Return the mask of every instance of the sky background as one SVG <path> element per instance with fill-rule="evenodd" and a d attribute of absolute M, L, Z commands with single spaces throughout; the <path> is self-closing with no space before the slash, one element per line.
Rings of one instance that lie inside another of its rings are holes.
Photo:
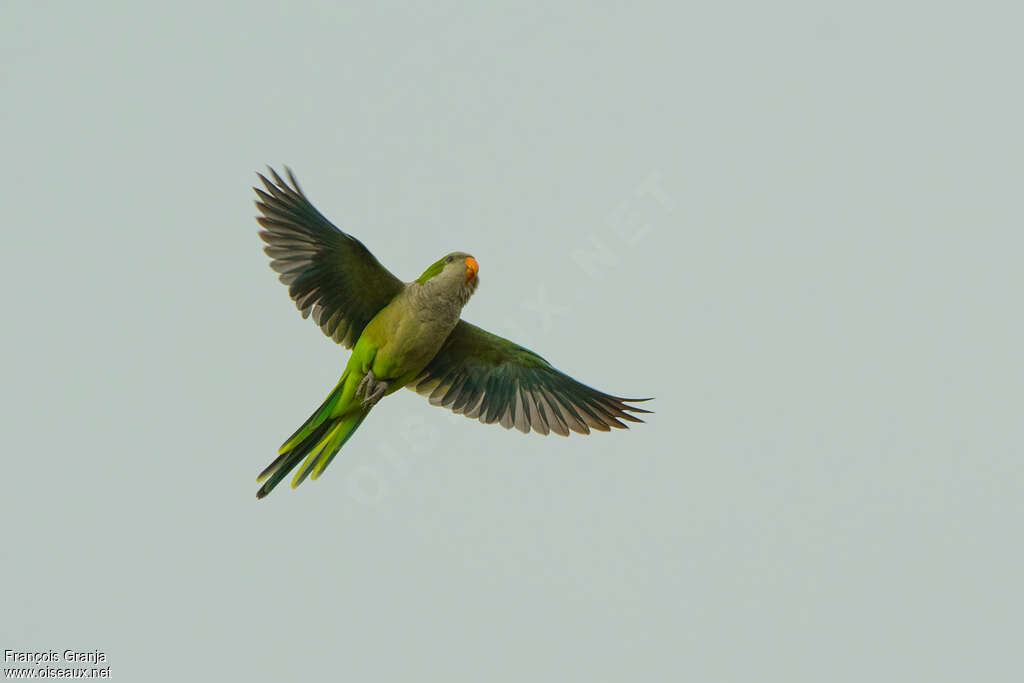
<path fill-rule="evenodd" d="M 561 3 L 548 7 L 468 3 L 42 2 L 11 0 L 0 5 L 0 204 L 4 305 L 2 419 L 0 649 L 103 651 L 116 680 L 579 681 L 1019 681 L 1024 602 L 1021 319 L 1024 150 L 1019 9 L 1012 3 Z M 256 475 L 335 384 L 348 355 L 300 317 L 260 251 L 251 186 L 265 164 L 290 165 L 317 207 L 407 281 L 449 250 L 467 250 L 480 261 L 481 286 L 463 313 L 468 320 L 534 349 L 579 380 L 618 395 L 656 397 L 648 424 L 590 437 L 527 436 L 453 415 L 406 391 L 383 401 L 321 479 L 256 502 Z"/>

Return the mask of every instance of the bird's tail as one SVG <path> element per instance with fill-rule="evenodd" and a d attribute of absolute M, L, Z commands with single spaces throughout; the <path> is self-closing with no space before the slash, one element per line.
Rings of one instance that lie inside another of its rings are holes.
<path fill-rule="evenodd" d="M 357 429 L 371 410 L 358 403 L 353 409 L 345 411 L 337 410 L 346 383 L 344 377 L 323 403 L 289 439 L 280 447 L 278 456 L 258 477 L 258 482 L 264 482 L 257 493 L 257 498 L 263 498 L 305 458 L 293 479 L 292 488 L 298 487 L 310 474 L 316 480 L 341 448 Z"/>

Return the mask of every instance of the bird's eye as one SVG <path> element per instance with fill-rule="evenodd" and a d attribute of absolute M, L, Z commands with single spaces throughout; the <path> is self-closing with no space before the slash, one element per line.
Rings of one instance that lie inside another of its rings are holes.
<path fill-rule="evenodd" d="M 452 256 L 448 256 L 445 260 L 445 263 L 450 263 L 453 261 L 453 257 Z"/>

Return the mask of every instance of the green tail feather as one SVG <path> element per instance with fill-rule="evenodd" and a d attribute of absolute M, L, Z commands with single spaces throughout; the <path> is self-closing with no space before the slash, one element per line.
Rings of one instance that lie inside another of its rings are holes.
<path fill-rule="evenodd" d="M 279 454 L 284 454 L 294 449 L 302 442 L 306 441 L 313 431 L 322 425 L 330 416 L 342 395 L 346 379 L 344 375 L 338 384 L 321 405 L 282 445 L 279 449 Z"/>
<path fill-rule="evenodd" d="M 269 494 L 277 485 L 311 450 L 317 446 L 330 427 L 330 422 L 326 421 L 314 429 L 309 438 L 293 449 L 279 455 L 259 476 L 257 481 L 265 481 L 257 493 L 257 498 L 262 498 Z"/>
<path fill-rule="evenodd" d="M 262 498 L 269 494 L 300 462 L 305 461 L 293 479 L 292 488 L 297 487 L 310 475 L 316 480 L 341 448 L 353 434 L 370 411 L 359 406 L 352 410 L 338 415 L 332 415 L 344 387 L 344 377 L 338 386 L 318 409 L 282 446 L 277 457 L 258 477 L 258 481 L 264 482 L 257 493 L 257 498 Z"/>
<path fill-rule="evenodd" d="M 368 414 L 370 410 L 358 410 L 332 422 L 332 426 L 319 441 L 316 447 L 309 452 L 304 463 L 293 479 L 292 487 L 295 488 L 311 475 L 314 480 L 318 479 L 324 470 L 341 448 L 353 434 Z"/>

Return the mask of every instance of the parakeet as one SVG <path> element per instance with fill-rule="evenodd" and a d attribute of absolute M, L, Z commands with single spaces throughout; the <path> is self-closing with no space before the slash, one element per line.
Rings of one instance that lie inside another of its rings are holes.
<path fill-rule="evenodd" d="M 271 168 L 272 181 L 258 173 L 265 190 L 256 188 L 261 239 L 267 244 L 265 251 L 304 318 L 311 317 L 327 336 L 353 351 L 335 388 L 321 405 L 280 447 L 277 458 L 259 474 L 257 498 L 263 498 L 298 465 L 292 484 L 293 489 L 309 477 L 317 479 L 379 401 L 404 386 L 428 397 L 431 403 L 478 420 L 520 430 L 564 435 L 627 427 L 622 421 L 643 422 L 631 413 L 650 413 L 629 403 L 647 400 L 622 398 L 599 392 L 560 372 L 536 353 L 460 319 L 461 311 L 478 286 L 478 264 L 473 255 L 453 251 L 432 264 L 415 281 L 404 283 L 387 270 L 360 241 L 336 228 L 308 200 L 288 168 L 289 185 Z"/>

